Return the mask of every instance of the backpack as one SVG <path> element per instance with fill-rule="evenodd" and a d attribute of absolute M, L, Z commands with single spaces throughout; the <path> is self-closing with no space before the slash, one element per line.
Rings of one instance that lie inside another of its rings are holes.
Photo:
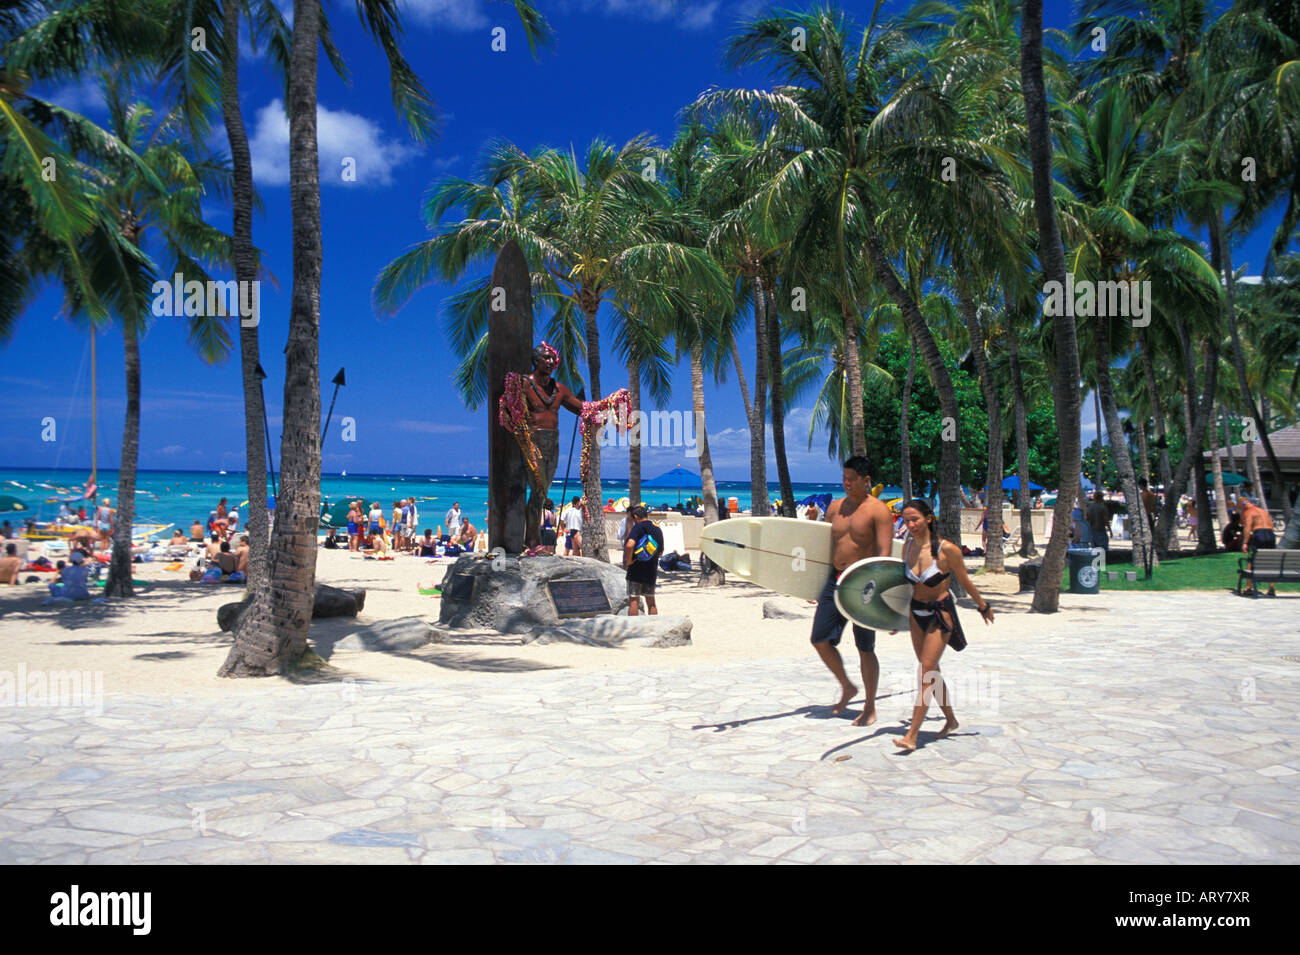
<path fill-rule="evenodd" d="M 654 561 L 657 557 L 661 546 L 652 534 L 646 533 L 636 540 L 633 552 L 634 558 L 639 561 Z"/>

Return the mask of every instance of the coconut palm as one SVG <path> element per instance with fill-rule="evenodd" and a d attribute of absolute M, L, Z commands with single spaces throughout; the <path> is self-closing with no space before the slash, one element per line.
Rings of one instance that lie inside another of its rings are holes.
<path fill-rule="evenodd" d="M 1078 383 L 1080 379 L 1078 346 L 1074 318 L 1062 313 L 1052 319 L 1056 372 L 1056 411 L 1059 439 L 1060 485 L 1054 512 L 1054 526 L 1041 569 L 1032 606 L 1035 612 L 1055 612 L 1059 606 L 1059 595 L 1071 525 L 1070 514 L 1079 492 L 1080 426 Z M 1053 194 L 1051 133 L 1048 121 L 1047 96 L 1043 77 L 1042 20 L 1042 0 L 1024 0 L 1021 31 L 1021 82 L 1024 99 L 1033 179 L 1034 211 L 1038 234 L 1038 254 L 1046 280 L 1065 284 L 1066 262 Z"/>
<path fill-rule="evenodd" d="M 151 55 L 159 40 L 159 5 L 135 0 L 110 0 L 53 7 L 39 0 L 13 0 L 0 11 L 0 195 L 11 214 L 0 220 L 0 336 L 8 335 L 23 306 L 30 300 L 37 278 L 55 275 L 98 323 L 108 318 L 78 246 L 97 225 L 97 195 L 89 182 L 75 174 L 81 158 L 111 163 L 129 159 L 147 179 L 151 174 L 123 143 L 82 116 L 35 95 L 29 87 L 35 82 L 58 82 L 89 73 L 108 58 L 117 62 L 121 81 L 129 82 L 139 77 L 141 61 Z"/>
<path fill-rule="evenodd" d="M 590 394 L 601 396 L 600 330 L 596 315 L 604 302 L 614 307 L 619 320 L 616 345 L 640 367 L 650 358 L 661 366 L 666 356 L 653 348 L 654 326 L 644 324 L 689 304 L 683 288 L 725 295 L 721 276 L 705 251 L 665 239 L 665 192 L 655 180 L 643 176 L 647 161 L 656 162 L 661 154 L 647 137 L 637 137 L 617 149 L 598 139 L 590 145 L 580 165 L 575 154 L 546 148 L 529 155 L 511 143 L 497 143 L 490 149 L 483 183 L 449 182 L 434 192 L 425 212 L 432 225 L 465 199 L 465 218 L 403 254 L 383 270 L 376 284 L 375 299 L 381 309 L 394 310 L 437 271 L 445 279 L 456 280 L 474 260 L 487 255 L 507 238 L 515 238 L 560 317 L 582 316 Z M 592 440 L 584 488 L 589 506 L 584 539 L 597 559 L 607 559 L 601 505 L 599 445 Z M 465 345 L 473 334 L 473 321 L 486 315 L 485 284 L 461 299 Z M 658 387 L 662 396 L 666 380 L 660 371 Z M 496 192 L 510 183 L 508 194 Z"/>
<path fill-rule="evenodd" d="M 131 555 L 136 470 L 139 443 L 141 378 L 139 341 L 156 302 L 172 298 L 171 277 L 180 274 L 187 281 L 211 282 L 208 267 L 230 263 L 230 239 L 202 220 L 201 200 L 228 189 L 228 171 L 216 163 L 198 159 L 188 144 L 179 107 L 154 122 L 154 111 L 143 101 L 130 102 L 117 77 L 103 74 L 100 79 L 112 132 L 136 154 L 148 171 L 148 176 L 129 158 L 107 165 L 100 156 L 95 167 L 83 166 L 78 171 L 97 189 L 100 213 L 95 227 L 81 246 L 98 294 L 122 323 L 126 370 L 126 405 L 111 561 L 104 594 L 124 597 L 133 595 Z M 197 308 L 185 307 L 191 341 L 206 361 L 223 360 L 231 345 L 224 307 L 207 302 Z M 166 255 L 167 268 L 158 268 L 149 248 Z M 85 301 L 73 298 L 73 311 L 84 310 Z"/>
<path fill-rule="evenodd" d="M 289 57 L 290 195 L 294 258 L 284 397 L 284 429 L 281 448 L 282 478 L 271 542 L 269 585 L 254 592 L 252 601 L 235 626 L 234 646 L 218 674 L 225 676 L 274 675 L 304 655 L 313 599 L 320 489 L 320 466 L 318 341 L 321 263 L 319 164 L 317 144 L 317 57 L 321 39 L 321 6 L 318 0 L 295 0 L 292 41 Z M 394 0 L 359 0 L 357 11 L 367 31 L 381 47 L 388 61 L 394 106 L 418 139 L 427 139 L 434 131 L 433 102 L 400 51 L 401 17 Z M 526 0 L 515 0 L 531 48 L 546 27 Z"/>

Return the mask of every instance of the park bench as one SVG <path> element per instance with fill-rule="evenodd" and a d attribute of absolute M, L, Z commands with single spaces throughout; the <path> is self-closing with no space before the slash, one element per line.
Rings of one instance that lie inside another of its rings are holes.
<path fill-rule="evenodd" d="M 1239 558 L 1236 593 L 1240 596 L 1243 579 L 1250 579 L 1253 585 L 1263 582 L 1300 582 L 1300 550 L 1258 550 L 1250 557 Z M 1252 563 L 1251 569 L 1247 569 L 1245 565 L 1248 561 Z"/>

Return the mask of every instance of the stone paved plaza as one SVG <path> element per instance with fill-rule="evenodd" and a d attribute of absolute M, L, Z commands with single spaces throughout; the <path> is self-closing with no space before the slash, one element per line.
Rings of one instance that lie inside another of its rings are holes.
<path fill-rule="evenodd" d="M 1294 863 L 1300 861 L 1300 597 L 1250 601 L 1215 594 L 1110 595 L 1111 610 L 1044 617 L 1038 634 L 1013 636 L 967 623 L 970 649 L 944 658 L 962 730 L 936 741 L 934 718 L 915 753 L 902 755 L 893 746 L 911 701 L 900 635 L 884 652 L 879 724 L 866 730 L 828 714 L 835 687 L 814 656 L 684 668 L 472 674 L 426 686 L 343 683 L 275 687 L 227 698 L 154 699 L 108 695 L 99 716 L 74 708 L 0 707 L 0 861 L 66 863 L 866 862 Z"/>

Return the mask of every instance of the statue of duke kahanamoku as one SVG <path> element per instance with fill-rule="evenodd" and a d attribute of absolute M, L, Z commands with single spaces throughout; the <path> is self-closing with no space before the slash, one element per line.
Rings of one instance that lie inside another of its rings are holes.
<path fill-rule="evenodd" d="M 538 453 L 538 470 L 530 484 L 526 512 L 525 547 L 535 547 L 541 542 L 540 527 L 544 499 L 556 472 L 559 456 L 558 410 L 563 407 L 576 414 L 582 415 L 583 403 L 564 385 L 551 377 L 559 362 L 558 352 L 550 345 L 544 342 L 532 351 L 533 369 L 531 375 L 524 379 L 523 392 L 526 400 L 533 441 Z"/>

